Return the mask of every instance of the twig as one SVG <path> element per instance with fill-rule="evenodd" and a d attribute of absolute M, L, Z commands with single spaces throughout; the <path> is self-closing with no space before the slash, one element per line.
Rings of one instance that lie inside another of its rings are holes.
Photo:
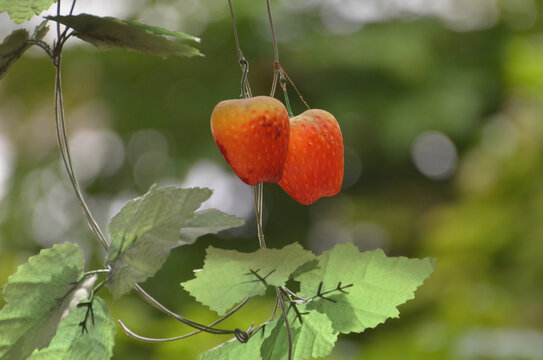
<path fill-rule="evenodd" d="M 57 20 L 57 40 L 53 50 L 53 63 L 56 71 L 54 108 L 55 116 L 57 140 L 62 160 L 73 189 L 79 201 L 91 229 L 106 252 L 109 250 L 109 244 L 107 239 L 89 209 L 83 195 L 73 167 L 70 151 L 67 133 L 62 92 L 61 65 L 61 59 L 62 49 L 70 34 L 65 31 L 61 33 L 60 28 L 60 24 Z M 229 330 L 217 329 L 194 322 L 172 312 L 136 284 L 134 288 L 137 294 L 144 300 L 151 305 L 179 321 L 200 331 L 204 331 L 216 334 L 239 334 L 240 332 L 236 330 Z M 57 3 L 57 16 L 60 16 L 60 0 Z M 240 304 L 240 309 L 249 300 L 247 299 Z M 69 13 L 71 14 L 75 5 L 75 0 Z"/>
<path fill-rule="evenodd" d="M 56 70 L 55 101 L 55 115 L 56 123 L 57 139 L 62 159 L 75 193 L 78 199 L 92 231 L 94 232 L 102 246 L 106 251 L 109 247 L 108 242 L 89 209 L 81 191 L 80 186 L 74 171 L 70 154 L 65 121 L 61 82 L 61 51 L 56 50 L 57 55 L 54 62 Z M 56 45 L 61 47 L 63 43 L 60 42 Z"/>
<path fill-rule="evenodd" d="M 166 342 L 179 340 L 187 338 L 196 335 L 204 330 L 197 330 L 187 334 L 175 337 L 169 338 L 152 338 L 143 336 L 137 334 L 131 330 L 120 320 L 117 321 L 123 329 L 127 335 L 135 339 L 147 342 Z M 220 323 L 228 318 L 243 307 L 249 300 L 247 297 L 245 300 L 229 312 L 219 319 L 211 323 L 211 324 L 206 327 L 210 328 Z M 248 332 L 250 332 L 250 328 Z"/>
<path fill-rule="evenodd" d="M 327 291 L 322 291 L 323 286 L 323 282 L 321 280 L 318 287 L 317 294 L 313 297 L 311 299 L 321 298 L 328 301 L 336 303 L 338 301 L 326 297 L 324 296 L 337 291 L 344 294 L 348 294 L 348 292 L 344 290 L 346 289 L 353 286 L 353 284 L 343 285 L 342 287 L 342 282 L 340 281 L 335 289 L 334 289 Z"/>
<path fill-rule="evenodd" d="M 253 193 L 256 219 L 257 223 L 257 234 L 260 248 L 266 248 L 266 244 L 263 231 L 262 217 L 263 201 L 263 182 L 253 186 Z"/>
<path fill-rule="evenodd" d="M 245 58 L 241 49 L 237 29 L 234 12 L 231 0 L 228 0 L 229 7 L 233 29 L 234 36 L 237 55 L 238 59 L 238 63 L 239 63 L 243 74 L 241 83 L 242 93 L 242 97 L 252 97 L 252 93 L 247 76 L 249 69 L 249 63 Z"/>
<path fill-rule="evenodd" d="M 276 271 L 275 269 L 271 270 L 267 275 L 263 276 L 259 275 L 258 272 L 261 269 L 254 270 L 250 269 L 248 274 L 247 272 L 245 275 L 254 275 L 257 279 L 249 281 L 247 282 L 259 282 L 259 281 L 263 283 L 263 285 L 267 287 L 268 285 L 266 281 L 266 278 Z"/>
<path fill-rule="evenodd" d="M 91 275 L 100 274 L 108 274 L 112 271 L 109 268 L 107 269 L 101 269 L 89 271 L 84 273 L 83 276 L 84 277 L 93 276 Z"/>
<path fill-rule="evenodd" d="M 239 39 L 237 31 L 237 27 L 233 9 L 232 5 L 231 0 L 228 0 L 229 7 L 231 16 L 231 19 L 233 27 L 234 38 L 239 62 L 244 58 L 243 53 L 240 46 Z"/>
<path fill-rule="evenodd" d="M 150 295 L 138 284 L 134 285 L 134 289 L 142 299 L 146 301 L 150 305 L 169 316 L 189 326 L 199 330 L 214 334 L 234 334 L 237 332 L 234 330 L 230 330 L 218 329 L 195 322 L 181 316 L 170 310 Z M 236 311 L 244 305 L 250 299 L 246 298 L 240 305 Z"/>
<path fill-rule="evenodd" d="M 88 333 L 88 330 L 86 324 L 87 323 L 89 314 L 90 314 L 93 326 L 94 326 L 95 322 L 93 307 L 93 303 L 95 295 L 105 284 L 105 281 L 101 281 L 90 293 L 89 299 L 88 301 L 80 302 L 76 307 L 82 307 L 86 306 L 87 308 L 83 321 L 80 322 L 79 325 L 82 329 L 82 333 L 84 332 Z M 94 272 L 94 275 L 99 273 L 98 272 Z M 86 276 L 88 273 L 83 274 Z"/>
<path fill-rule="evenodd" d="M 55 106 L 54 104 L 57 139 L 62 159 L 70 181 L 91 229 L 98 239 L 102 246 L 106 252 L 109 247 L 108 241 L 101 230 L 89 209 L 83 195 L 73 167 L 70 153 L 65 120 L 62 91 L 61 70 L 61 55 L 63 46 L 68 38 L 65 33 L 60 34 L 60 24 L 57 20 L 57 41 L 53 50 L 53 62 L 56 70 L 55 85 Z M 60 16 L 60 1 L 57 2 L 57 16 Z M 75 4 L 75 0 L 72 4 L 72 11 Z"/>
<path fill-rule="evenodd" d="M 274 64 L 279 64 L 279 55 L 275 29 L 273 22 L 273 20 L 271 8 L 270 1 L 266 0 L 267 9 L 270 26 L 271 30 L 273 47 L 274 49 Z M 279 75 L 275 66 L 274 67 L 274 73 L 270 95 L 270 97 L 274 97 L 276 89 L 277 82 Z"/>
<path fill-rule="evenodd" d="M 26 42 L 29 44 L 38 46 L 39 47 L 45 51 L 49 57 L 53 58 L 54 57 L 53 52 L 50 47 L 47 43 L 41 40 L 32 38 L 33 39 L 28 39 Z"/>
<path fill-rule="evenodd" d="M 289 76 L 285 69 L 283 67 L 280 63 L 276 63 L 276 68 L 277 66 L 281 74 L 285 79 L 285 81 L 288 80 L 288 81 L 292 86 L 295 90 L 298 96 L 307 108 L 308 110 L 312 109 L 310 107 L 303 97 L 301 93 L 296 86 L 293 81 Z M 282 89 L 285 90 L 285 88 Z"/>
<path fill-rule="evenodd" d="M 287 334 L 288 342 L 288 360 L 292 360 L 293 344 L 293 342 L 292 335 L 287 312 L 285 308 L 284 300 L 279 289 L 279 287 L 276 287 L 276 292 L 281 308 L 283 320 L 284 320 Z"/>
<path fill-rule="evenodd" d="M 63 32 L 59 37 L 60 38 L 66 39 L 70 36 L 69 34 L 67 35 L 69 28 L 66 26 Z M 75 7 L 76 0 L 73 0 L 72 3 L 69 13 L 69 15 L 72 15 Z M 60 3 L 60 0 L 59 1 Z M 58 25 L 58 22 L 57 23 Z"/>

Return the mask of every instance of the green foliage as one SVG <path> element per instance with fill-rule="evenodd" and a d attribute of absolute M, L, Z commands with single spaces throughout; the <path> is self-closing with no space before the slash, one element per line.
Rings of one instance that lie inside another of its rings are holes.
<path fill-rule="evenodd" d="M 199 237 L 208 234 L 214 234 L 233 227 L 238 227 L 244 225 L 244 220 L 214 209 L 200 211 L 195 213 L 193 218 L 188 220 L 183 226 L 180 232 L 180 243 L 191 244 Z"/>
<path fill-rule="evenodd" d="M 264 294 L 268 286 L 283 286 L 294 271 L 304 264 L 314 259 L 314 254 L 303 249 L 299 244 L 295 243 L 280 249 L 260 249 L 252 253 L 243 253 L 233 250 L 224 250 L 208 247 L 203 269 L 196 272 L 195 279 L 182 283 L 183 287 L 200 302 L 221 315 L 245 298 Z"/>
<path fill-rule="evenodd" d="M 62 16 L 50 16 L 49 19 L 59 22 L 73 29 L 75 36 L 99 48 L 108 49 L 121 49 L 132 50 L 162 57 L 167 57 L 172 55 L 189 57 L 201 55 L 198 49 L 186 44 L 184 40 L 190 40 L 198 42 L 198 38 L 179 32 L 174 32 L 161 28 L 147 25 L 131 21 L 125 21 L 110 17 L 102 17 L 86 14 Z M 175 37 L 171 40 L 162 35 Z"/>
<path fill-rule="evenodd" d="M 94 321 L 89 319 L 88 332 L 82 332 L 80 323 L 85 316 L 86 307 L 76 307 L 70 313 L 61 323 L 55 336 L 48 347 L 41 350 L 37 350 L 27 359 L 32 360 L 63 360 L 80 359 L 99 360 L 111 358 L 114 344 L 114 337 L 116 329 L 116 325 L 105 302 L 99 298 L 94 298 L 93 305 Z"/>
<path fill-rule="evenodd" d="M 202 354 L 198 357 L 198 360 L 240 360 L 247 359 L 256 360 L 261 359 L 260 351 L 263 341 L 268 338 L 278 322 L 278 320 L 274 320 L 253 334 L 247 343 L 241 343 L 234 339 L 222 344 L 217 347 Z"/>
<path fill-rule="evenodd" d="M 82 253 L 76 244 L 66 243 L 61 245 L 56 245 L 49 249 L 42 250 L 39 255 L 31 257 L 26 264 L 19 266 L 16 273 L 12 275 L 2 291 L 6 304 L 0 312 L 0 358 L 5 359 L 25 359 L 36 349 L 40 349 L 48 345 L 55 334 L 66 313 L 76 304 L 72 300 L 80 287 L 79 282 L 83 274 L 83 262 Z M 93 285 L 86 282 L 87 287 Z"/>
<path fill-rule="evenodd" d="M 10 66 L 22 56 L 32 45 L 28 42 L 29 38 L 29 35 L 27 31 L 23 29 L 19 29 L 14 31 L 6 37 L 0 46 L 0 79 L 5 75 Z M 44 21 L 38 26 L 37 26 L 31 40 L 42 40 L 49 28 L 45 26 L 46 22 Z"/>
<path fill-rule="evenodd" d="M 334 347 L 338 333 L 361 332 L 370 327 L 374 327 L 389 318 L 398 316 L 397 306 L 414 297 L 414 291 L 434 271 L 435 261 L 430 259 L 387 258 L 381 250 L 361 252 L 352 244 L 338 245 L 316 258 L 294 243 L 280 250 L 261 249 L 251 254 L 208 248 L 204 268 L 196 273 L 196 278 L 182 284 L 196 299 L 221 314 L 245 297 L 264 294 L 265 283 L 250 271 L 257 271 L 268 285 L 281 286 L 294 271 L 295 280 L 300 281 L 300 295 L 306 298 L 305 303 L 289 306 L 288 313 L 293 343 L 293 360 L 303 360 L 327 356 Z M 283 319 L 279 318 L 265 326 L 265 330 L 255 333 L 247 344 L 229 342 L 202 355 L 199 359 L 256 359 L 271 360 L 288 358 L 288 335 Z"/>
<path fill-rule="evenodd" d="M 383 201 L 373 208 L 371 200 L 384 194 L 407 204 L 401 211 L 402 225 L 415 215 L 408 207 L 416 203 L 404 198 L 408 193 L 396 173 L 390 173 L 389 147 L 402 155 L 416 134 L 425 129 L 437 127 L 459 137 L 471 132 L 482 106 L 484 92 L 472 83 L 482 83 L 480 76 L 465 69 L 474 67 L 431 47 L 430 37 L 435 37 L 435 43 L 455 49 L 454 37 L 433 27 L 429 30 L 409 21 L 384 33 L 380 25 L 368 26 L 359 34 L 339 37 L 303 28 L 315 19 L 304 19 L 300 13 L 300 28 L 305 40 L 284 47 L 282 58 L 289 60 L 289 74 L 294 74 L 315 105 L 339 110 L 347 145 L 363 158 L 366 180 L 375 177 L 375 165 L 402 190 L 397 195 L 379 178 L 380 190 L 364 181 L 363 197 L 347 190 L 341 196 L 309 208 L 285 206 L 282 196 L 274 196 L 273 220 L 281 224 L 280 238 L 269 225 L 273 238 L 285 243 L 304 238 L 309 221 L 316 225 L 333 205 L 349 198 L 350 209 L 390 231 L 391 250 L 396 253 L 404 250 L 397 242 L 405 241 L 402 226 L 389 226 L 398 214 Z M 209 248 L 204 269 L 185 285 L 202 280 L 204 297 L 224 311 L 247 296 L 262 295 L 269 286 L 283 285 L 289 277 L 301 282 L 301 295 L 315 298 L 297 309 L 304 314 L 301 323 L 291 308 L 288 313 L 293 335 L 295 360 L 326 356 L 330 352 L 340 332 L 362 331 L 398 314 L 396 307 L 412 297 L 414 291 L 434 268 L 431 260 L 388 259 L 382 252 L 359 253 L 354 246 L 341 246 L 317 258 L 297 245 L 291 245 L 301 256 L 282 257 L 282 250 L 266 249 L 265 257 L 253 263 L 255 255 L 237 253 L 265 282 L 245 268 L 224 265 L 238 256 L 225 255 L 226 251 Z M 126 139 L 152 116 L 155 126 L 172 136 L 167 141 L 176 141 L 167 163 L 177 177 L 192 157 L 207 152 L 207 142 L 196 136 L 207 123 L 200 121 L 218 98 L 232 93 L 231 84 L 239 81 L 222 59 L 232 54 L 232 44 L 224 40 L 225 28 L 221 22 L 210 20 L 206 32 L 215 60 L 186 69 L 173 61 L 157 62 L 149 57 L 137 60 L 125 54 L 104 54 L 91 57 L 86 49 L 73 50 L 64 62 L 75 100 L 97 100 L 111 110 L 117 131 Z M 176 208 L 167 191 L 156 197 L 147 194 L 131 202 L 114 218 L 110 227 L 112 244 L 107 261 L 113 270 L 107 280 L 117 298 L 136 283 L 154 275 L 174 247 L 192 243 L 200 236 L 243 224 L 241 220 L 216 210 L 196 211 L 200 200 Z M 84 15 L 54 18 L 73 28 L 74 35 L 99 47 L 130 49 L 164 57 L 172 55 L 192 56 L 200 53 L 181 40 L 197 40 L 187 35 L 128 21 Z M 33 352 L 33 358 L 106 358 L 111 356 L 114 325 L 99 298 L 95 303 L 96 326 L 89 325 L 89 334 L 82 335 L 79 325 L 86 308 L 74 308 L 50 337 L 49 346 Z M 287 338 L 284 320 L 279 317 L 260 330 L 245 344 L 233 341 L 202 355 L 200 359 L 286 359 Z M 8 88 L 6 105 L 26 103 L 26 95 L 38 91 L 21 85 L 40 78 L 44 72 L 32 68 L 44 60 L 31 59 L 21 67 L 28 78 L 17 78 Z M 243 31 L 248 57 L 257 61 L 269 55 L 269 50 L 256 31 Z M 482 47 L 490 58 L 497 58 L 491 41 L 471 44 L 459 40 L 462 57 L 471 52 L 480 59 Z M 255 280 L 235 300 L 226 292 L 232 277 L 237 281 Z M 114 184 L 127 184 L 116 178 L 112 181 L 96 182 L 91 194 L 114 190 Z M 268 86 L 263 67 L 255 66 L 255 90 Z M 171 326 L 157 326 L 156 320 L 148 319 L 154 336 L 170 335 Z M 176 264 L 186 270 L 192 253 L 176 252 Z M 136 348 L 129 339 L 127 348 L 144 358 L 151 358 L 148 347 Z M 26 49 L 14 56 L 0 57 L 4 72 Z M 328 91 L 320 91 L 318 74 L 329 74 Z M 453 73 L 439 58 L 446 57 L 457 67 Z M 172 292 L 167 286 L 155 289 L 160 297 Z M 333 291 L 323 298 L 316 296 L 321 285 L 323 291 Z M 255 25 L 242 18 L 238 25 L 242 28 Z M 95 282 L 92 276 L 82 289 L 88 291 Z M 343 293 L 335 288 L 340 283 L 351 286 Z M 178 345 L 156 346 L 166 353 Z M 162 274 L 164 280 L 177 281 L 174 274 Z M 12 214 L 1 224 L 9 231 Z M 453 228 L 462 229 L 466 219 L 459 219 Z M 420 28 L 416 32 L 403 31 L 414 24 Z M 146 100 L 135 102 L 143 88 Z M 18 151 L 18 161 L 24 161 L 25 151 Z M 21 46 L 20 33 L 15 39 L 15 46 Z M 76 303 L 77 297 L 70 295 L 70 306 Z M 6 6 L 7 0 L 0 0 L 0 9 Z M 14 193 L 21 182 L 13 181 Z M 122 345 L 127 337 L 121 336 L 117 341 Z M 475 222 L 478 216 L 475 212 L 469 217 Z M 332 68 L 321 68 L 322 64 L 333 64 Z M 340 220 L 349 222 L 349 213 Z M 361 87 L 369 89 L 366 94 L 360 92 Z M 353 48 L 352 42 L 365 44 Z M 25 97 L 17 95 L 20 87 Z M 405 325 L 413 334 L 411 323 Z M 149 86 L 158 89 L 150 94 Z M 411 64 L 424 64 L 415 69 Z"/>
<path fill-rule="evenodd" d="M 158 188 L 153 186 L 146 194 L 127 203 L 118 214 L 113 217 L 109 225 L 109 230 L 111 237 L 111 242 L 107 264 L 111 266 L 111 273 L 109 278 L 108 285 L 116 299 L 131 289 L 137 282 L 141 282 L 152 276 L 160 269 L 171 249 L 180 246 L 192 243 L 199 236 L 210 233 L 214 233 L 224 229 L 242 225 L 242 220 L 215 210 L 194 213 L 211 195 L 211 190 L 198 188 L 183 189 L 173 186 Z M 183 229 L 186 222 L 187 228 Z"/>
<path fill-rule="evenodd" d="M 55 0 L 0 0 L 0 13 L 7 11 L 11 19 L 17 23 L 22 23 L 22 22 L 30 19 L 34 16 L 39 14 L 45 10 L 47 10 L 52 4 L 56 2 Z"/>
<path fill-rule="evenodd" d="M 288 345 L 286 328 L 282 316 L 254 333 L 247 344 L 230 341 L 201 355 L 199 360 L 271 360 L 288 360 Z M 310 311 L 302 315 L 303 323 L 299 321 L 294 312 L 289 311 L 289 323 L 291 327 L 293 346 L 293 360 L 305 360 L 329 355 L 337 339 L 337 333 L 332 328 L 331 323 L 327 316 L 314 311 Z M 303 305 L 298 307 L 305 312 Z"/>
<path fill-rule="evenodd" d="M 301 283 L 300 292 L 302 296 L 311 297 L 316 295 L 322 285 L 322 292 L 333 290 L 340 282 L 344 285 L 353 284 L 347 290 L 347 295 L 340 292 L 334 292 L 324 298 L 317 298 L 307 305 L 307 309 L 313 309 L 330 316 L 334 330 L 342 333 L 361 332 L 368 328 L 374 327 L 391 317 L 397 317 L 399 313 L 396 307 L 410 299 L 414 298 L 414 292 L 433 271 L 435 266 L 435 259 L 408 259 L 403 257 L 393 258 L 387 258 L 381 249 L 361 253 L 352 243 L 337 245 L 330 251 L 324 253 L 318 257 L 318 267 L 310 271 L 303 273 L 295 278 Z"/>
<path fill-rule="evenodd" d="M 26 50 L 31 46 L 26 43 L 29 37 L 28 31 L 22 29 L 13 31 L 9 36 L 8 35 L 0 45 L 0 77 L 4 75 L 12 64 L 22 56 Z"/>
<path fill-rule="evenodd" d="M 302 305 L 300 308 L 302 322 L 294 315 L 294 311 L 290 311 L 289 316 L 289 322 L 291 327 L 293 344 L 292 360 L 304 360 L 326 356 L 331 352 L 337 339 L 337 332 L 332 328 L 332 324 L 327 316 L 316 311 L 306 311 Z M 288 360 L 288 336 L 282 317 L 276 324 L 269 337 L 264 340 L 261 347 L 261 356 L 263 360 Z"/>

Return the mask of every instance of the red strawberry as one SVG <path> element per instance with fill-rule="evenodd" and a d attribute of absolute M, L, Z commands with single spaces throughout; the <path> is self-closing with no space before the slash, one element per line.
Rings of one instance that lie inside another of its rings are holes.
<path fill-rule="evenodd" d="M 259 96 L 254 98 L 229 100 L 223 101 L 216 105 L 211 116 L 211 129 L 213 137 L 222 155 L 233 170 L 242 181 L 250 185 L 255 185 L 261 182 L 278 182 L 282 177 L 289 140 L 289 117 L 285 107 L 279 100 L 266 96 Z"/>
<path fill-rule="evenodd" d="M 314 109 L 306 111 L 290 120 L 290 136 L 288 152 L 282 179 L 279 184 L 293 199 L 305 205 L 309 205 L 322 197 L 335 195 L 340 191 L 342 183 L 344 170 L 344 150 L 341 130 L 334 116 L 326 111 Z"/>

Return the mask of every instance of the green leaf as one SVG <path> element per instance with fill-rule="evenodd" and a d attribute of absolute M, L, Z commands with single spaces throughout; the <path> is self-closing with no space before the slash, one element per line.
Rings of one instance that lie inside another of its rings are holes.
<path fill-rule="evenodd" d="M 277 323 L 276 319 L 266 326 L 260 329 L 255 333 L 251 337 L 247 343 L 242 343 L 234 339 L 224 343 L 200 355 L 197 359 L 200 360 L 260 360 L 261 358 L 260 354 L 263 341 L 270 335 L 271 331 Z"/>
<path fill-rule="evenodd" d="M 81 295 L 80 288 L 88 297 L 88 291 L 95 281 L 84 281 L 82 285 L 78 283 L 83 274 L 83 262 L 82 253 L 76 244 L 66 243 L 61 245 L 56 245 L 49 249 L 42 250 L 39 255 L 31 257 L 26 264 L 19 266 L 15 274 L 11 275 L 3 290 L 3 294 L 6 304 L 0 312 L 0 357 L 4 360 L 25 359 L 36 349 L 40 349 L 48 345 L 55 334 L 62 319 L 79 300 Z"/>
<path fill-rule="evenodd" d="M 244 224 L 244 220 L 231 215 L 227 214 L 215 209 L 210 209 L 195 213 L 194 217 L 186 222 L 180 232 L 180 240 L 187 244 L 191 244 L 199 237 L 208 234 L 213 234 L 226 229 L 242 226 Z"/>
<path fill-rule="evenodd" d="M 18 60 L 30 46 L 27 42 L 29 35 L 27 31 L 23 29 L 19 29 L 14 31 L 6 37 L 0 46 L 0 77 L 1 79 L 14 62 Z"/>
<path fill-rule="evenodd" d="M 248 343 L 244 344 L 237 341 L 230 341 L 199 356 L 197 360 L 288 360 L 288 341 L 286 328 L 283 319 L 279 318 L 271 322 L 252 336 Z M 338 335 L 327 316 L 316 311 L 308 311 L 301 304 L 299 308 L 300 312 L 308 312 L 302 316 L 302 323 L 296 318 L 294 310 L 289 311 L 289 321 L 293 343 L 293 360 L 303 360 L 322 357 L 328 355 L 334 347 Z"/>
<path fill-rule="evenodd" d="M 107 262 L 111 267 L 108 285 L 113 294 L 117 298 L 132 288 L 137 282 L 141 282 L 152 276 L 160 269 L 171 249 L 180 246 L 192 243 L 199 236 L 242 224 L 242 220 L 227 215 L 215 210 L 204 212 L 195 213 L 202 203 L 211 196 L 212 191 L 208 189 L 194 188 L 186 189 L 170 186 L 161 188 L 152 187 L 144 196 L 128 202 L 112 220 L 109 225 L 109 230 L 111 237 L 111 245 Z"/>
<path fill-rule="evenodd" d="M 130 201 L 114 216 L 110 222 L 108 229 L 111 236 L 111 245 L 109 251 L 108 262 L 115 260 L 118 256 L 136 243 L 148 238 L 165 240 L 176 243 L 180 237 L 180 230 L 185 223 L 194 216 L 194 212 L 211 196 L 212 190 L 205 188 L 192 188 L 184 189 L 173 186 L 159 188 L 153 185 L 146 194 Z"/>
<path fill-rule="evenodd" d="M 318 298 L 306 305 L 308 309 L 314 309 L 328 316 L 332 322 L 334 329 L 342 333 L 361 332 L 367 328 L 372 328 L 392 317 L 398 317 L 399 313 L 396 307 L 410 299 L 414 298 L 414 292 L 435 269 L 435 260 L 430 258 L 420 259 L 410 259 L 402 257 L 390 258 L 385 255 L 381 249 L 362 253 L 351 243 L 335 246 L 332 250 L 324 253 L 318 257 L 319 268 L 299 275 L 296 279 L 301 282 L 300 289 L 300 294 L 305 297 L 314 297 L 317 293 L 322 282 L 322 292 L 335 289 L 341 281 L 342 286 L 353 284 L 345 290 L 347 294 L 335 291 L 325 296 L 334 301 Z"/>
<path fill-rule="evenodd" d="M 302 324 L 294 315 L 294 311 L 290 311 L 289 316 L 293 345 L 292 360 L 303 360 L 322 357 L 328 355 L 332 350 L 337 340 L 337 332 L 332 328 L 332 324 L 326 315 L 315 311 L 310 311 L 306 314 L 302 315 Z M 261 358 L 264 360 L 288 360 L 288 340 L 286 328 L 284 322 L 281 318 L 272 331 L 269 337 L 264 340 L 261 349 Z M 304 314 L 306 311 L 303 306 L 299 306 L 299 311 Z"/>
<path fill-rule="evenodd" d="M 102 299 L 95 297 L 93 302 L 94 324 L 89 316 L 87 328 L 88 332 L 83 333 L 79 324 L 85 317 L 87 307 L 76 307 L 70 313 L 61 323 L 55 336 L 48 347 L 41 350 L 36 350 L 28 360 L 60 360 L 83 359 L 108 359 L 112 357 L 116 325 L 106 305 Z"/>
<path fill-rule="evenodd" d="M 38 15 L 45 10 L 47 10 L 57 0 L 0 0 L 0 13 L 7 11 L 11 19 L 17 23 L 22 23 L 23 21 L 31 19 L 33 16 Z"/>
<path fill-rule="evenodd" d="M 181 32 L 173 31 L 159 27 L 149 25 L 140 23 L 135 21 L 127 20 L 121 21 L 133 27 L 135 27 L 143 30 L 148 31 L 156 35 L 164 35 L 174 37 L 180 39 L 184 39 L 193 41 L 198 43 L 202 40 L 200 38 Z"/>
<path fill-rule="evenodd" d="M 299 244 L 295 243 L 280 249 L 260 249 L 252 253 L 241 253 L 234 250 L 225 250 L 208 247 L 203 270 L 196 272 L 196 278 L 181 284 L 185 289 L 200 302 L 221 315 L 225 313 L 232 307 L 247 297 L 264 294 L 266 290 L 266 285 L 273 286 L 283 286 L 291 274 L 302 265 L 316 258 L 311 252 L 304 250 Z M 266 284 L 257 277 L 259 276 L 264 279 Z M 258 276 L 250 272 L 255 271 Z"/>
<path fill-rule="evenodd" d="M 9 36 L 8 35 L 0 45 L 0 79 L 5 75 L 7 71 L 33 44 L 28 43 L 29 35 L 27 31 L 23 29 L 13 31 Z M 48 27 L 44 26 L 46 22 L 42 22 L 35 30 L 32 39 L 40 40 L 44 37 L 48 30 Z"/>
<path fill-rule="evenodd" d="M 161 28 L 131 21 L 125 21 L 110 17 L 102 17 L 86 14 L 62 16 L 50 16 L 49 19 L 59 22 L 73 29 L 75 36 L 99 48 L 108 49 L 124 49 L 137 51 L 162 57 L 167 57 L 172 55 L 192 57 L 200 54 L 199 50 L 186 44 L 185 41 L 188 40 L 199 42 L 198 38 L 179 32 L 174 32 Z M 167 36 L 175 38 L 170 40 Z"/>

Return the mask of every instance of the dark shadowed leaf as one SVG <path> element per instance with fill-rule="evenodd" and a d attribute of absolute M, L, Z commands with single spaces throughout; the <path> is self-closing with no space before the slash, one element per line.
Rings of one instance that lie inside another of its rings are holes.
<path fill-rule="evenodd" d="M 194 217 L 186 222 L 180 232 L 180 241 L 190 244 L 194 242 L 199 237 L 208 234 L 214 234 L 226 229 L 242 226 L 244 224 L 244 220 L 215 209 L 210 209 L 194 213 Z"/>
<path fill-rule="evenodd" d="M 0 45 L 0 79 L 5 75 L 8 70 L 32 45 L 27 41 L 30 39 L 27 31 L 23 29 L 13 31 L 9 36 L 8 35 Z M 46 22 L 42 22 L 35 30 L 32 39 L 36 40 L 40 40 L 44 37 L 48 30 L 48 27 L 44 26 Z"/>
<path fill-rule="evenodd" d="M 126 21 L 110 17 L 102 17 L 86 14 L 62 16 L 52 16 L 47 18 L 61 23 L 73 29 L 75 36 L 99 48 L 108 49 L 124 49 L 137 51 L 162 57 L 167 57 L 171 55 L 193 57 L 191 56 L 201 55 L 198 49 L 186 44 L 187 40 L 198 42 L 198 38 L 179 32 L 174 32 L 161 28 L 147 25 L 131 21 Z"/>

